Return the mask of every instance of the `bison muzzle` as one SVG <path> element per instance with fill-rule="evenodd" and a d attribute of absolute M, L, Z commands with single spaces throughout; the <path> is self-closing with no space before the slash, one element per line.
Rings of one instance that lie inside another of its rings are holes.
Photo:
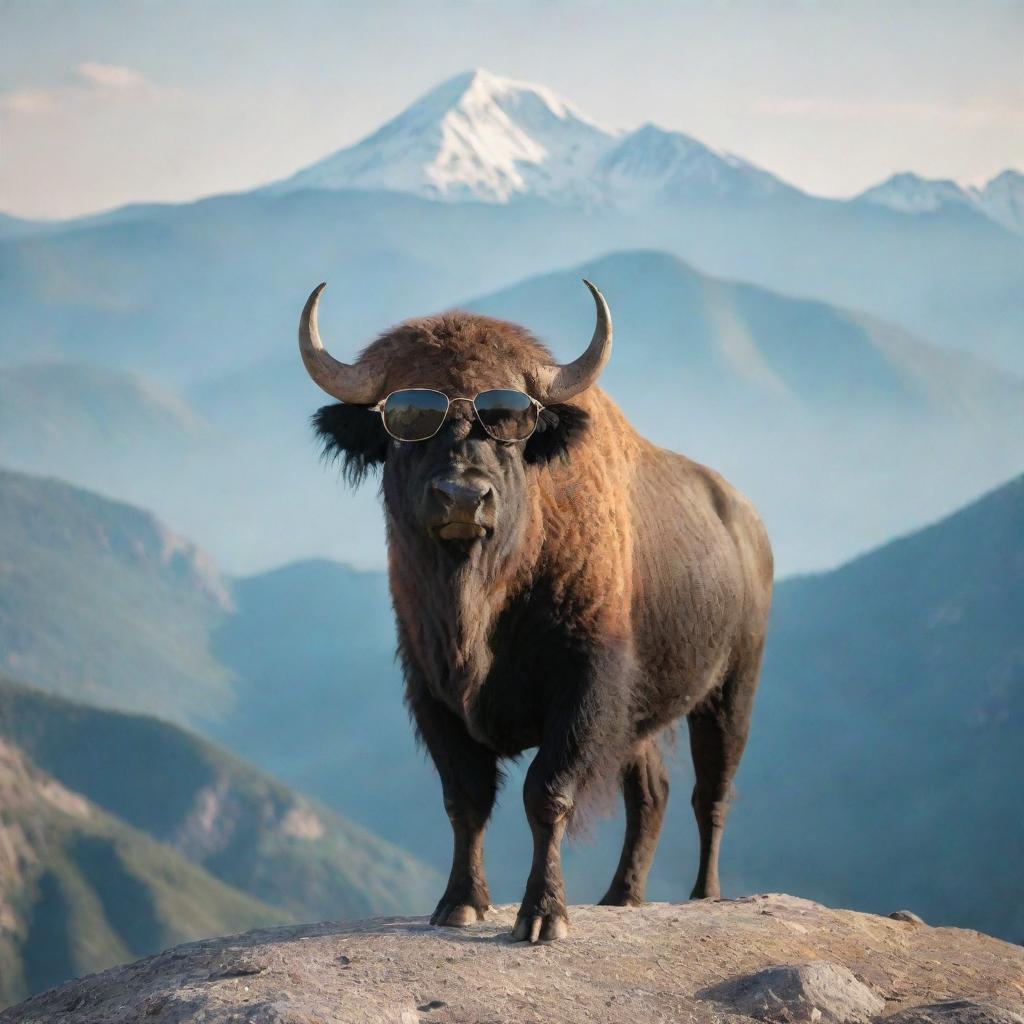
<path fill-rule="evenodd" d="M 692 804 L 700 836 L 700 863 L 692 899 L 719 896 L 718 855 L 733 779 L 746 741 L 765 637 L 773 575 L 770 545 L 752 505 L 714 471 L 641 438 L 596 382 L 612 350 L 612 321 L 602 294 L 588 282 L 597 307 L 597 327 L 581 357 L 561 366 L 529 332 L 516 325 L 458 311 L 405 322 L 380 336 L 349 366 L 325 351 L 316 324 L 321 285 L 310 297 L 300 319 L 300 353 L 313 380 L 341 403 L 322 407 L 313 419 L 327 452 L 339 458 L 351 483 L 380 467 L 392 589 L 407 706 L 438 772 L 455 841 L 450 879 L 431 922 L 459 927 L 481 919 L 490 903 L 483 862 L 483 837 L 500 782 L 499 761 L 537 747 L 522 794 L 535 850 L 513 936 L 533 942 L 563 937 L 569 926 L 559 848 L 566 829 L 594 797 L 619 781 L 626 807 L 626 833 L 620 861 L 602 903 L 623 906 L 641 903 L 666 807 L 669 786 L 657 739 L 674 721 L 686 715 L 695 774 Z"/>

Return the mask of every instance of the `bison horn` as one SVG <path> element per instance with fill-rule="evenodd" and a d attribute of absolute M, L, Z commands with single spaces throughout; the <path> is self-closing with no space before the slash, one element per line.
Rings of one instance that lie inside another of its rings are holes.
<path fill-rule="evenodd" d="M 539 367 L 534 374 L 535 397 L 543 405 L 552 405 L 567 401 L 594 384 L 600 375 L 611 354 L 613 335 L 612 321 L 608 306 L 601 292 L 589 281 L 583 280 L 594 298 L 597 314 L 597 322 L 592 338 L 586 351 L 574 361 L 561 365 L 550 365 Z"/>
<path fill-rule="evenodd" d="M 380 397 L 378 392 L 383 383 L 377 373 L 371 372 L 369 367 L 343 363 L 333 358 L 325 349 L 319 336 L 317 311 L 320 295 L 327 284 L 321 283 L 310 295 L 301 314 L 299 329 L 299 345 L 303 363 L 312 380 L 324 391 L 343 403 L 372 405 Z"/>

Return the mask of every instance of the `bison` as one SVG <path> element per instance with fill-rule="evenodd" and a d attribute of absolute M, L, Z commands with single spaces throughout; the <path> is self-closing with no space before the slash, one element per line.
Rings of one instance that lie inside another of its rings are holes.
<path fill-rule="evenodd" d="M 538 748 L 526 775 L 522 799 L 533 838 L 533 857 L 513 936 L 532 942 L 564 937 L 569 927 L 559 849 L 565 831 L 595 795 L 621 785 L 627 828 L 619 864 L 601 903 L 625 907 L 641 904 L 670 789 L 657 739 L 681 716 L 686 716 L 695 775 L 692 802 L 700 837 L 699 871 L 690 898 L 719 897 L 718 855 L 733 780 L 746 741 L 765 639 L 773 576 L 772 554 L 764 528 L 750 503 L 713 470 L 644 440 L 596 382 L 612 351 L 612 321 L 599 289 L 586 281 L 596 303 L 597 325 L 586 351 L 572 362 L 559 366 L 547 348 L 521 326 L 460 311 L 407 321 L 381 335 L 350 366 L 331 357 L 320 340 L 316 318 L 323 284 L 311 294 L 300 317 L 300 354 L 313 381 L 341 403 L 322 407 L 313 418 L 327 453 L 338 458 L 353 485 L 381 467 L 390 579 L 407 704 L 417 733 L 437 768 L 454 839 L 450 879 L 431 920 L 436 925 L 465 926 L 483 918 L 490 902 L 483 862 L 483 837 L 501 779 L 499 761 Z"/>

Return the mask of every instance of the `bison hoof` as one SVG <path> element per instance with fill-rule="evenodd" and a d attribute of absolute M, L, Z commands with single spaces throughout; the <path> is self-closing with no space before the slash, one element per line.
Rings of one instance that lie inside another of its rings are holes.
<path fill-rule="evenodd" d="M 720 894 L 720 890 L 717 885 L 711 886 L 703 886 L 697 885 L 692 891 L 690 895 L 690 900 L 717 900 L 721 898 Z"/>
<path fill-rule="evenodd" d="M 430 919 L 430 924 L 441 927 L 466 927 L 477 922 L 484 920 L 485 907 L 479 907 L 454 900 L 442 899 Z"/>
<path fill-rule="evenodd" d="M 598 905 L 605 906 L 630 907 L 641 907 L 645 902 L 643 898 L 630 893 L 613 889 L 608 891 L 600 901 Z"/>
<path fill-rule="evenodd" d="M 568 919 L 564 910 L 545 914 L 538 911 L 526 911 L 520 910 L 512 935 L 514 941 L 528 941 L 532 944 L 563 939 L 568 935 Z"/>

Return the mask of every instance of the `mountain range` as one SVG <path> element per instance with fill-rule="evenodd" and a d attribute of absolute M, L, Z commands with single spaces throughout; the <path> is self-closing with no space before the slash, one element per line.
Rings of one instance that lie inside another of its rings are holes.
<path fill-rule="evenodd" d="M 947 207 L 959 207 L 977 211 L 994 222 L 1012 231 L 1024 234 L 1024 174 L 1014 169 L 1008 169 L 994 177 L 981 187 L 963 185 L 948 179 L 929 179 L 907 172 L 894 175 L 883 182 L 866 190 L 858 197 L 858 201 L 869 202 L 907 213 L 928 213 Z"/>
<path fill-rule="evenodd" d="M 283 914 L 223 883 L 168 848 L 104 812 L 101 808 L 36 768 L 19 751 L 0 736 L 0 1008 L 74 976 L 99 970 L 189 939 L 268 925 L 282 920 Z"/>
<path fill-rule="evenodd" d="M 931 923 L 973 927 L 1019 942 L 1024 940 L 1024 892 L 1017 864 L 1024 840 L 1017 802 L 1019 745 L 1024 737 L 1024 636 L 1019 627 L 1024 608 L 1024 476 L 938 523 L 888 544 L 830 572 L 784 580 L 777 585 L 764 672 L 723 853 L 723 876 L 729 894 L 796 888 L 821 902 L 884 913 L 908 905 Z M 223 741 L 236 747 L 247 736 L 267 736 L 268 767 L 399 844 L 413 840 L 418 855 L 443 870 L 450 843 L 436 780 L 410 742 L 389 620 L 389 603 L 383 574 L 355 574 L 328 563 L 289 567 L 249 582 L 239 596 L 256 623 L 247 657 L 263 668 L 262 684 L 248 688 L 244 715 L 221 726 Z M 696 835 L 687 798 L 693 782 L 685 744 L 668 741 L 674 794 L 650 885 L 651 899 L 681 900 L 696 869 Z M 518 899 L 530 848 L 518 791 L 529 755 L 511 769 L 488 835 L 487 861 L 495 900 Z M 615 867 L 621 836 L 621 814 L 599 825 L 564 854 L 571 899 L 596 900 Z M 280 681 L 287 679 L 322 709 L 333 687 L 335 711 L 318 716 L 289 699 Z"/>
<path fill-rule="evenodd" d="M 390 710 L 402 704 L 393 664 L 393 631 L 387 587 L 381 572 L 362 573 L 324 560 L 294 563 L 250 578 L 230 579 L 199 549 L 146 512 L 54 480 L 0 470 L 0 673 L 28 681 L 54 696 L 144 715 L 200 730 L 277 777 L 298 781 L 307 770 L 321 777 L 337 750 L 346 758 L 358 757 L 363 746 L 376 757 Z M 211 757 L 203 748 L 188 754 L 188 740 L 156 721 L 148 724 L 153 748 L 169 748 L 168 761 Z M 333 780 L 357 801 L 373 801 L 389 772 L 382 764 L 369 785 L 351 788 L 343 771 Z M 402 755 L 419 760 L 403 714 L 399 714 Z M 391 683 L 384 724 L 379 719 L 382 660 Z M 339 616 L 354 625 L 342 653 L 336 648 Z M 196 789 L 211 788 L 223 771 L 203 768 Z M 148 720 L 122 718 L 96 720 L 140 729 Z M 345 743 L 339 745 L 332 731 L 347 726 Z M 60 774 L 47 760 L 39 765 Z"/>
<path fill-rule="evenodd" d="M 54 692 L 107 705 L 155 713 L 174 721 L 198 720 L 224 713 L 230 702 L 230 672 L 213 657 L 207 640 L 211 626 L 230 613 L 232 598 L 224 580 L 207 555 L 145 511 L 51 480 L 0 470 L 0 671 L 47 686 Z"/>
<path fill-rule="evenodd" d="M 1014 797 L 1024 709 L 1024 641 L 1019 626 L 1024 604 L 1024 477 L 1020 477 L 939 523 L 873 551 L 833 571 L 778 583 L 761 690 L 723 856 L 726 884 L 734 892 L 798 888 L 817 900 L 880 911 L 907 904 L 931 922 L 975 927 L 1019 942 L 1024 936 L 1021 883 L 1014 854 L 1024 843 Z M 229 709 L 195 722 L 208 736 L 443 872 L 451 843 L 436 778 L 414 745 L 403 704 L 385 576 L 321 561 L 296 564 L 230 584 L 233 610 L 207 633 L 206 651 L 231 676 Z M 679 898 L 695 867 L 696 842 L 687 800 L 690 774 L 683 749 L 671 757 L 676 794 L 652 877 L 651 898 Z M 488 862 L 495 900 L 517 899 L 530 846 L 516 790 L 523 764 L 513 767 L 489 837 Z M 590 839 L 565 854 L 572 899 L 593 900 L 615 867 L 621 827 L 615 820 L 596 826 Z M 122 792 L 123 780 L 109 778 L 126 757 L 115 747 L 112 761 L 98 761 L 91 795 Z M 142 683 L 107 702 L 136 707 L 160 699 Z M 0 596 L 17 607 L 25 573 L 0 574 Z M 58 764 L 16 737 L 59 780 Z M 200 781 L 187 790 L 186 809 L 209 784 Z M 70 553 L 63 561 L 65 580 L 75 577 L 76 561 Z M 78 649 L 87 657 L 90 635 L 82 630 Z M 49 749 L 67 745 L 63 726 Z M 96 730 L 82 726 L 78 733 L 85 745 Z M 171 745 L 167 763 L 185 763 Z M 975 883 L 967 890 L 958 883 L 969 871 Z M 167 743 L 147 741 L 146 750 L 164 750 Z"/>
<path fill-rule="evenodd" d="M 1024 943 L 1024 879 L 1018 867 L 1024 847 L 1024 819 L 1019 812 L 1020 750 L 1024 737 L 1024 479 L 1019 477 L 947 518 L 869 553 L 832 572 L 790 579 L 777 586 L 757 716 L 739 788 L 737 827 L 728 863 L 743 881 L 771 878 L 773 888 L 794 885 L 840 906 L 849 901 L 874 912 L 902 902 L 930 922 L 972 926 Z"/>
<path fill-rule="evenodd" d="M 344 529 L 309 531 L 293 515 L 299 504 L 326 523 L 341 515 L 334 479 L 315 464 L 306 421 L 321 399 L 294 354 L 295 316 L 315 282 L 330 281 L 322 322 L 333 351 L 344 359 L 396 320 L 459 305 L 488 310 L 516 288 L 522 299 L 503 308 L 545 336 L 557 320 L 567 328 L 549 339 L 563 355 L 574 354 L 590 317 L 580 287 L 566 271 L 595 273 L 623 327 L 605 383 L 615 399 L 660 442 L 718 465 L 765 509 L 777 539 L 782 573 L 823 568 L 944 513 L 1020 470 L 1016 392 L 1024 364 L 1024 238 L 961 202 L 912 213 L 863 199 L 842 202 L 812 197 L 741 160 L 651 125 L 627 132 L 605 129 L 545 88 L 474 71 L 440 86 L 370 137 L 271 187 L 179 205 L 140 204 L 69 222 L 0 231 L 0 462 L 25 472 L 48 473 L 157 512 L 240 575 L 298 559 L 329 557 L 369 568 L 383 563 L 383 536 L 371 491 L 345 501 Z M 680 367 L 674 380 L 643 370 L 664 355 Z M 646 400 L 655 387 L 671 391 L 655 405 Z M 822 466 L 827 486 L 810 486 Z"/>
<path fill-rule="evenodd" d="M 69 700 L 0 678 L 0 737 L 42 771 L 124 823 L 166 845 L 219 880 L 275 909 L 279 918 L 307 920 L 353 918 L 431 908 L 440 879 L 421 861 L 185 729 L 149 716 L 121 713 Z"/>
<path fill-rule="evenodd" d="M 393 191 L 448 201 L 507 202 L 527 196 L 563 204 L 634 206 L 641 202 L 668 202 L 687 197 L 760 198 L 793 190 L 779 179 L 732 154 L 720 153 L 683 134 L 647 124 L 631 132 L 607 131 L 546 87 L 498 76 L 478 68 L 444 82 L 361 142 L 332 154 L 267 189 L 275 195 L 307 189 Z"/>
<path fill-rule="evenodd" d="M 562 205 L 609 206 L 630 209 L 697 199 L 760 200 L 801 194 L 799 190 L 737 155 L 718 151 L 685 134 L 648 123 L 630 131 L 606 129 L 543 85 L 505 78 L 479 68 L 446 80 L 363 140 L 327 156 L 266 189 L 275 195 L 304 190 L 394 191 L 450 202 L 467 201 L 503 203 L 534 197 Z M 950 204 L 970 208 L 1012 232 L 1024 233 L 1024 174 L 1009 168 L 981 187 L 963 186 L 949 180 L 927 179 L 908 172 L 897 174 L 856 196 L 854 201 L 874 203 L 904 213 L 932 212 Z"/>
<path fill-rule="evenodd" d="M 472 310 L 528 324 L 565 360 L 574 357 L 588 335 L 591 315 L 579 277 L 601 281 L 614 311 L 618 343 L 602 384 L 646 436 L 718 468 L 749 494 L 768 519 L 782 573 L 828 566 L 947 511 L 1024 468 L 1024 453 L 1012 440 L 1024 427 L 1024 383 L 971 357 L 938 348 L 874 317 L 816 301 L 792 299 L 758 287 L 714 278 L 663 252 L 630 250 L 533 278 L 464 303 Z M 335 475 L 316 462 L 306 419 L 323 400 L 290 352 L 197 386 L 188 393 L 198 418 L 211 426 L 203 459 L 191 458 L 188 475 L 165 472 L 163 458 L 122 473 L 131 483 L 116 494 L 160 508 L 223 558 L 226 536 L 235 549 L 258 536 L 262 564 L 229 559 L 244 571 L 299 558 L 328 556 L 369 567 L 384 562 L 381 519 L 371 485 L 353 497 L 339 489 Z M 335 351 L 347 354 L 353 342 L 338 326 L 337 303 L 330 289 L 323 303 L 324 332 Z M 310 535 L 295 518 L 296 494 L 309 514 L 328 523 L 344 512 L 345 527 Z M 72 479 L 91 486 L 85 458 L 76 465 Z M 110 478 L 113 459 L 106 458 L 98 481 Z M 55 460 L 38 468 L 62 473 L 63 464 Z M 930 457 L 937 446 L 945 453 L 941 464 Z M 217 484 L 197 487 L 200 476 Z"/>
<path fill-rule="evenodd" d="M 735 154 L 715 149 L 686 134 L 647 123 L 629 131 L 604 126 L 544 85 L 501 76 L 481 67 L 446 79 L 360 141 L 336 151 L 255 192 L 280 195 L 303 191 L 398 192 L 446 202 L 506 203 L 537 198 L 562 205 L 638 207 L 697 199 L 761 199 L 784 196 L 813 198 L 768 171 Z M 929 213 L 950 205 L 969 208 L 1014 233 L 1024 232 L 1024 173 L 1009 167 L 979 187 L 903 171 L 843 202 L 876 204 L 901 213 Z M 161 220 L 176 208 L 173 204 L 137 203 L 61 222 L 33 221 L 0 213 L 0 238 L 11 239 L 138 220 Z"/>
<path fill-rule="evenodd" d="M 442 881 L 424 863 L 185 731 L 155 719 L 107 711 L 52 696 L 0 677 L 0 1006 L 72 977 L 157 951 L 175 943 L 270 924 L 428 910 Z"/>
<path fill-rule="evenodd" d="M 143 511 L 52 481 L 0 470 L 0 672 L 32 679 L 44 689 L 33 689 L 0 676 L 0 1004 L 75 975 L 158 950 L 174 942 L 276 922 L 429 910 L 442 881 L 425 863 L 168 721 L 109 709 L 148 710 L 178 721 L 211 724 L 227 718 L 247 691 L 237 677 L 250 644 L 219 635 L 237 613 L 230 582 L 197 549 Z M 260 738 L 250 732 L 236 747 L 260 761 Z"/>
<path fill-rule="evenodd" d="M 653 247 L 677 255 L 710 273 L 863 310 L 901 325 L 930 340 L 1024 370 L 1023 238 L 970 205 L 946 204 L 915 214 L 863 199 L 827 200 L 804 193 L 736 156 L 720 153 L 687 136 L 648 125 L 628 133 L 604 129 L 545 88 L 476 71 L 445 82 L 368 138 L 270 187 L 179 205 L 140 204 L 74 221 L 0 233 L 0 359 L 56 356 L 154 372 L 167 384 L 216 375 L 229 366 L 265 359 L 291 333 L 292 305 L 326 277 L 342 299 L 350 332 L 365 337 L 398 317 L 435 310 L 538 272 L 550 271 L 618 249 Z M 994 210 L 1013 203 L 1019 177 L 1009 172 L 985 189 Z"/>
<path fill-rule="evenodd" d="M 881 912 L 909 905 L 931 923 L 973 927 L 1020 942 L 1024 937 L 1024 892 L 1015 854 L 1024 844 L 1021 817 L 1014 813 L 1019 776 L 1016 753 L 1024 730 L 1024 636 L 1018 626 L 1024 613 L 1024 478 L 1020 477 L 946 519 L 826 573 L 783 580 L 777 586 L 764 672 L 723 854 L 726 885 L 730 894 L 796 888 L 823 902 Z M 412 835 L 419 855 L 441 868 L 447 860 L 449 840 L 436 783 L 410 746 L 391 637 L 381 628 L 389 614 L 385 581 L 322 565 L 279 570 L 277 580 L 253 580 L 248 601 L 263 608 L 264 626 L 248 656 L 263 665 L 267 682 L 246 701 L 246 716 L 229 724 L 226 743 L 268 732 L 260 721 L 275 722 L 271 768 L 398 843 Z M 696 837 L 687 798 L 692 782 L 685 743 L 670 744 L 674 795 L 650 887 L 651 899 L 681 899 L 696 869 Z M 487 858 L 495 900 L 516 900 L 530 849 L 518 792 L 527 758 L 511 769 L 488 840 Z M 351 719 L 355 743 L 334 742 L 323 755 L 308 750 L 318 727 L 304 711 L 294 738 L 286 736 L 287 700 L 272 680 L 304 675 L 319 698 L 355 643 L 361 645 L 357 671 L 339 683 L 357 709 L 322 720 L 323 746 Z M 565 853 L 572 899 L 597 899 L 615 868 L 622 826 L 617 815 Z M 303 628 L 317 638 L 295 664 L 285 652 L 299 650 Z M 286 616 L 271 588 L 290 577 Z M 281 629 L 283 653 L 269 627 L 272 622 Z"/>
<path fill-rule="evenodd" d="M 663 251 L 637 250 L 614 253 L 564 270 L 538 275 L 461 303 L 471 309 L 527 324 L 563 358 L 573 358 L 588 336 L 592 314 L 580 276 L 601 282 L 614 312 L 618 341 L 602 383 L 640 430 L 656 441 L 717 467 L 752 498 L 768 519 L 782 573 L 825 567 L 940 515 L 1024 468 L 1024 452 L 1013 440 L 1024 428 L 1024 383 L 974 357 L 939 348 L 894 325 L 857 311 L 714 277 Z M 296 559 L 329 557 L 366 567 L 383 565 L 383 530 L 372 486 L 345 496 L 333 473 L 318 463 L 307 417 L 326 399 L 309 381 L 289 342 L 280 354 L 249 361 L 175 392 L 136 372 L 55 362 L 0 368 L 0 461 L 16 469 L 50 474 L 157 511 L 235 572 L 247 573 Z M 352 319 L 350 286 L 344 281 L 325 295 L 321 324 L 333 351 L 346 358 L 362 339 Z M 297 508 L 326 523 L 344 516 L 344 528 L 309 531 Z M 181 347 L 181 368 L 192 359 Z"/>
<path fill-rule="evenodd" d="M 415 745 L 402 703 L 377 497 L 371 484 L 352 496 L 318 457 L 307 419 L 324 400 L 295 358 L 295 320 L 310 287 L 327 278 L 320 327 L 334 355 L 346 359 L 395 320 L 457 306 L 526 324 L 563 359 L 575 357 L 591 333 L 593 310 L 579 277 L 595 280 L 609 298 L 616 326 L 615 352 L 601 383 L 647 437 L 721 469 L 764 513 L 777 554 L 778 582 L 761 693 L 722 859 L 728 891 L 782 890 L 882 913 L 908 904 L 931 923 L 966 925 L 1024 941 L 1016 783 L 1024 712 L 1024 477 L 1024 250 L 1021 173 L 1009 170 L 979 189 L 902 174 L 846 202 L 811 196 L 748 162 L 652 124 L 627 132 L 604 127 L 547 89 L 477 70 L 443 83 L 368 137 L 266 188 L 179 205 L 140 204 L 65 223 L 34 223 L 0 215 L 0 675 L 0 761 L 0 1000 L 182 940 L 274 921 L 427 910 L 439 891 L 451 843 L 436 778 Z M 696 869 L 686 751 L 673 757 L 674 796 L 650 888 L 652 898 L 681 899 Z M 511 767 L 486 854 L 496 901 L 517 900 L 530 850 L 518 793 L 524 762 Z M 622 821 L 613 818 L 565 855 L 571 900 L 592 900 L 605 887 L 618 855 Z"/>
<path fill-rule="evenodd" d="M 605 293 L 615 313 L 617 345 L 601 384 L 618 400 L 634 425 L 652 440 L 716 467 L 753 499 L 769 526 L 780 574 L 832 565 L 959 505 L 1024 468 L 1024 449 L 1012 439 L 1024 434 L 1024 380 L 995 371 L 977 359 L 937 348 L 890 324 L 864 314 L 812 300 L 791 299 L 760 287 L 713 278 L 662 252 L 619 253 L 558 273 L 538 276 L 469 303 L 472 310 L 528 324 L 568 359 L 584 342 L 588 297 L 580 292 L 579 278 L 607 282 Z M 944 452 L 941 463 L 930 457 L 937 447 Z"/>

